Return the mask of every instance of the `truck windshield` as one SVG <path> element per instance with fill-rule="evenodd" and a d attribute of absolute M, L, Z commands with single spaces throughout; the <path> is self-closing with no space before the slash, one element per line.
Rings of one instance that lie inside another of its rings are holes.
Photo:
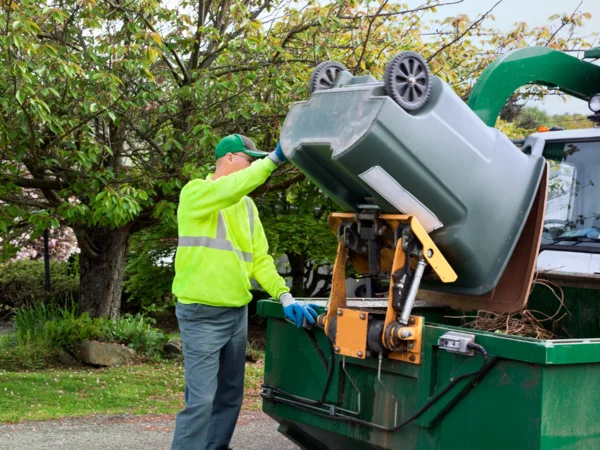
<path fill-rule="evenodd" d="M 551 246 L 553 250 L 581 251 L 600 252 L 600 142 L 585 142 L 560 144 L 554 143 L 547 144 L 545 155 L 548 153 L 554 156 L 547 156 L 550 167 L 550 174 L 548 196 L 542 242 L 542 246 L 546 247 Z"/>

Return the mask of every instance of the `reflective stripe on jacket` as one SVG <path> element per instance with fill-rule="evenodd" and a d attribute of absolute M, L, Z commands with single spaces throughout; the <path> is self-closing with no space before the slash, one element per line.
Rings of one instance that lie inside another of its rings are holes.
<path fill-rule="evenodd" d="M 289 291 L 284 280 L 277 272 L 273 260 L 268 254 L 268 244 L 254 202 L 246 195 L 263 183 L 277 166 L 268 157 L 254 162 L 248 168 L 214 180 L 211 175 L 204 180 L 199 179 L 190 181 L 181 191 L 179 208 L 177 212 L 179 241 L 175 261 L 175 278 L 173 284 L 173 292 L 180 302 L 232 307 L 243 306 L 251 301 L 250 278 L 254 278 L 272 297 L 278 299 L 281 294 Z"/>

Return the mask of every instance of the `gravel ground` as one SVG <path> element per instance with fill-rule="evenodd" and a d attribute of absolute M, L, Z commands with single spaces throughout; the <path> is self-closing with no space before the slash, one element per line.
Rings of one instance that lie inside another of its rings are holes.
<path fill-rule="evenodd" d="M 19 424 L 0 424 L 0 450 L 26 449 L 30 450 L 53 449 L 78 450 L 86 449 L 119 450 L 137 450 L 170 449 L 175 421 L 171 414 L 161 416 L 96 416 L 88 418 L 62 420 L 42 422 L 26 422 Z M 299 448 L 277 431 L 277 423 L 261 412 L 241 412 L 231 445 L 234 450 L 296 450 Z"/>

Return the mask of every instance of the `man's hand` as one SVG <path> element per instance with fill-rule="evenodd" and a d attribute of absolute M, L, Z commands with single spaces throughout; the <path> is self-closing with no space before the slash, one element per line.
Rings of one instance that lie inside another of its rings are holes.
<path fill-rule="evenodd" d="M 298 302 L 288 293 L 281 294 L 280 300 L 283 306 L 285 318 L 293 323 L 298 327 L 302 327 L 304 318 L 307 320 L 309 324 L 315 324 L 318 314 L 315 310 L 319 306 L 314 304 L 309 304 Z"/>
<path fill-rule="evenodd" d="M 282 163 L 287 162 L 287 158 L 285 156 L 281 147 L 280 143 L 278 141 L 276 149 L 269 155 L 270 159 L 278 165 Z"/>

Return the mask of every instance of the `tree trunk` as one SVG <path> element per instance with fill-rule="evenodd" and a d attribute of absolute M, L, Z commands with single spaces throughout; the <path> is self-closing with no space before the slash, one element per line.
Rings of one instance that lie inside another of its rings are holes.
<path fill-rule="evenodd" d="M 80 259 L 80 297 L 79 310 L 80 314 L 86 312 L 92 317 L 105 316 L 114 320 L 120 312 L 122 288 L 126 259 L 130 238 L 130 226 L 115 229 L 105 228 L 86 228 L 75 230 L 81 250 Z"/>
<path fill-rule="evenodd" d="M 305 256 L 292 253 L 288 253 L 287 255 L 290 266 L 290 274 L 292 278 L 292 282 L 291 293 L 294 297 L 302 298 L 306 297 L 304 278 L 305 276 L 304 265 L 305 267 Z"/>

